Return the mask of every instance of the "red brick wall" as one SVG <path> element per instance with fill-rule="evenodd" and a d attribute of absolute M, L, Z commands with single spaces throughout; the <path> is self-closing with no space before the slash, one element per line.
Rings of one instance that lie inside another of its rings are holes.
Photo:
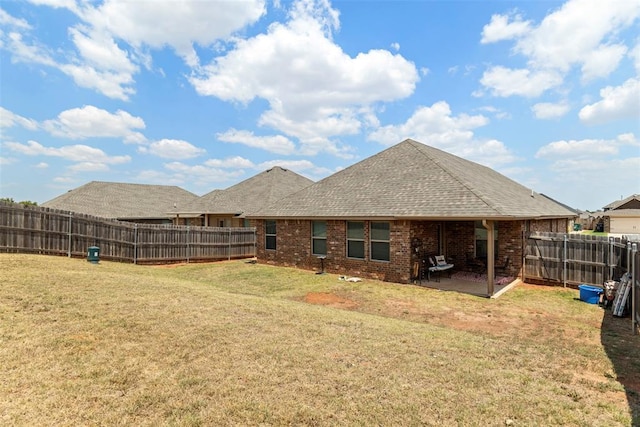
<path fill-rule="evenodd" d="M 409 222 L 401 221 L 390 221 L 390 262 L 376 261 L 369 260 L 369 221 L 365 221 L 365 260 L 346 258 L 346 220 L 329 220 L 327 224 L 327 255 L 323 265 L 326 272 L 358 277 L 378 279 L 386 281 L 404 283 L 409 282 L 411 253 Z M 317 257 L 311 254 L 311 220 L 276 220 L 276 251 L 265 250 L 264 229 L 264 221 L 258 220 L 251 224 L 257 228 L 257 256 L 259 261 L 270 264 L 288 266 L 311 270 L 320 270 L 321 262 Z"/>
<path fill-rule="evenodd" d="M 365 221 L 365 260 L 346 258 L 346 220 L 329 220 L 327 224 L 327 255 L 324 265 L 325 271 L 343 275 L 377 279 L 399 283 L 409 283 L 411 279 L 411 267 L 414 262 L 441 252 L 438 247 L 439 237 L 438 225 L 443 230 L 444 238 L 445 255 L 456 265 L 456 269 L 466 269 L 466 255 L 475 253 L 475 237 L 474 221 L 456 221 L 446 222 L 424 221 L 390 221 L 390 262 L 369 261 L 369 221 Z M 311 253 L 311 220 L 276 220 L 276 251 L 265 250 L 264 220 L 251 220 L 249 224 L 257 229 L 257 255 L 259 262 L 319 271 L 321 266 L 320 260 Z M 501 264 L 504 256 L 509 256 L 511 264 L 509 273 L 513 276 L 520 276 L 524 247 L 524 238 L 527 230 L 546 231 L 567 230 L 568 220 L 558 220 L 528 221 L 497 221 L 498 236 L 497 265 Z M 420 246 L 416 252 L 412 244 L 415 238 L 420 240 Z"/>

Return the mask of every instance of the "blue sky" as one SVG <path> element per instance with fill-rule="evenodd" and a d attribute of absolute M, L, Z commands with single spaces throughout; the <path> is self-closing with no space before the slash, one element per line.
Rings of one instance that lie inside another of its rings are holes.
<path fill-rule="evenodd" d="M 31 2 L 0 1 L 0 197 L 44 202 L 92 180 L 176 185 L 200 195 L 241 181 L 278 164 L 317 181 L 409 137 L 495 169 L 526 186 L 578 209 L 596 210 L 613 201 L 640 192 L 640 2 L 616 0 L 522 1 L 260 1 L 121 1 L 35 0 Z"/>

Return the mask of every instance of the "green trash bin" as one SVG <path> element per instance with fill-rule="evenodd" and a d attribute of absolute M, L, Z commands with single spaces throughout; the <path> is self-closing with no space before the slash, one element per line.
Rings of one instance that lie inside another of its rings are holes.
<path fill-rule="evenodd" d="M 96 246 L 92 246 L 88 248 L 87 257 L 87 261 L 96 264 L 99 262 L 100 250 L 100 248 Z"/>

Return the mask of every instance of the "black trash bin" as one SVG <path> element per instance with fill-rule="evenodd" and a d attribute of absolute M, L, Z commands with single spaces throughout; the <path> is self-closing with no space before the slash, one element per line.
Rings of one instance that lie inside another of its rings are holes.
<path fill-rule="evenodd" d="M 99 262 L 100 250 L 100 248 L 96 246 L 92 246 L 88 248 L 87 257 L 87 261 L 96 264 Z"/>

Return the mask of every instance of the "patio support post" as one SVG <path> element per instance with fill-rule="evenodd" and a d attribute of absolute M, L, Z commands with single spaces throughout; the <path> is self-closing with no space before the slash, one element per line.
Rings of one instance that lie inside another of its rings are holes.
<path fill-rule="evenodd" d="M 495 278 L 494 263 L 495 245 L 494 238 L 495 232 L 494 225 L 494 221 L 488 220 L 483 220 L 482 222 L 483 226 L 487 229 L 487 291 L 488 297 L 492 297 L 494 294 L 494 286 Z"/>

